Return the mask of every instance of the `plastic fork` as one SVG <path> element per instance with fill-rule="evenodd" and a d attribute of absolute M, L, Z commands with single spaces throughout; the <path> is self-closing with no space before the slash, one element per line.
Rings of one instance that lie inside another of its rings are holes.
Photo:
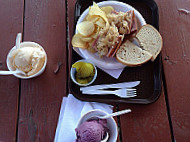
<path fill-rule="evenodd" d="M 94 95 L 92 94 L 104 95 L 113 94 L 122 98 L 129 98 L 137 96 L 136 93 L 136 89 L 126 88 L 122 88 L 117 90 L 112 91 L 108 90 L 98 90 L 84 91 L 86 90 L 82 91 L 83 94 L 87 94 Z"/>

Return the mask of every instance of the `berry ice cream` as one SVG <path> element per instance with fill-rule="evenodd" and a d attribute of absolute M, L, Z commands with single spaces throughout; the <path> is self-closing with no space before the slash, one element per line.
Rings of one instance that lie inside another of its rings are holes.
<path fill-rule="evenodd" d="M 107 124 L 107 120 L 99 119 L 97 120 L 90 120 L 83 123 L 77 128 L 75 129 L 77 138 L 76 141 L 77 142 L 100 142 L 105 138 L 106 134 L 108 131 Z"/>

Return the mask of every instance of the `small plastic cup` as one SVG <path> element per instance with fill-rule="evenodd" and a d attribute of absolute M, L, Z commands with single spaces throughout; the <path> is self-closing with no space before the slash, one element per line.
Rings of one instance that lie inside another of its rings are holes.
<path fill-rule="evenodd" d="M 109 129 L 108 134 L 109 132 L 109 138 L 107 142 L 115 142 L 117 141 L 118 133 L 117 125 L 113 117 L 110 117 L 106 119 L 107 121 L 107 128 Z M 80 119 L 78 123 L 77 128 L 83 123 L 89 120 L 91 120 L 94 116 L 101 115 L 99 116 L 107 115 L 108 113 L 102 110 L 98 109 L 94 109 L 94 110 L 89 111 L 83 115 Z"/>
<path fill-rule="evenodd" d="M 47 63 L 47 55 L 43 47 L 37 43 L 33 42 L 28 42 L 28 41 L 26 42 L 21 42 L 20 44 L 20 48 L 29 47 L 37 47 L 41 48 L 44 52 L 45 54 L 45 59 L 44 64 L 40 71 L 30 76 L 25 76 L 21 74 L 12 74 L 18 78 L 24 79 L 28 79 L 36 77 L 42 74 L 44 71 L 46 67 Z M 11 59 L 11 55 L 12 51 L 16 49 L 16 46 L 14 46 L 9 52 L 7 56 L 7 61 L 6 59 L 8 69 L 11 71 L 14 71 L 15 69 L 12 64 Z"/>
<path fill-rule="evenodd" d="M 80 86 L 87 86 L 93 83 L 95 80 L 97 76 L 97 69 L 95 65 L 91 62 L 85 59 L 83 59 L 76 62 L 82 62 L 91 63 L 93 66 L 95 70 L 95 73 L 93 78 L 89 83 L 85 84 L 81 84 L 77 82 L 75 77 L 76 71 L 76 69 L 71 67 L 70 74 L 72 81 L 76 84 Z"/>

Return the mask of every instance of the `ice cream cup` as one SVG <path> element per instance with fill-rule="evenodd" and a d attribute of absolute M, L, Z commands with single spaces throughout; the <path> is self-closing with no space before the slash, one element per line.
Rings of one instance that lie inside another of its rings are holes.
<path fill-rule="evenodd" d="M 42 66 L 41 70 L 34 74 L 30 76 L 25 76 L 21 74 L 12 74 L 18 78 L 24 79 L 28 79 L 36 77 L 43 73 L 46 67 L 47 63 L 47 55 L 43 47 L 37 43 L 33 42 L 25 41 L 27 42 L 21 42 L 20 44 L 20 48 L 29 47 L 38 47 L 42 49 L 44 51 L 45 55 L 45 61 L 43 67 Z M 14 46 L 9 52 L 7 56 L 7 61 L 6 59 L 8 69 L 11 71 L 14 71 L 15 69 L 12 64 L 11 59 L 11 53 L 14 52 L 12 51 L 16 49 L 16 46 Z"/>
<path fill-rule="evenodd" d="M 97 69 L 95 65 L 91 62 L 89 60 L 83 59 L 76 62 L 82 62 L 91 63 L 93 66 L 95 70 L 95 73 L 92 80 L 87 84 L 81 84 L 77 82 L 75 77 L 76 69 L 71 67 L 70 74 L 70 76 L 73 82 L 78 85 L 81 86 L 87 86 L 93 83 L 95 80 L 97 76 Z"/>
<path fill-rule="evenodd" d="M 106 119 L 107 121 L 107 127 L 109 130 L 109 138 L 107 142 L 115 142 L 117 141 L 118 133 L 117 125 L 113 117 L 108 118 Z M 95 110 L 92 110 L 84 114 L 80 119 L 78 123 L 77 128 L 83 123 L 88 120 L 91 120 L 93 118 L 95 118 L 93 117 L 98 115 L 103 116 L 108 114 L 108 113 L 102 110 L 98 109 L 93 109 Z"/>

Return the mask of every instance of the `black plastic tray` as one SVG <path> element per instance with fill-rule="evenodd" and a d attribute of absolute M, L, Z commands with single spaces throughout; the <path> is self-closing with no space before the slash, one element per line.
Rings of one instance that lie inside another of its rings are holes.
<path fill-rule="evenodd" d="M 115 83 L 132 81 L 136 81 L 140 80 L 142 82 L 136 87 L 137 89 L 137 97 L 134 98 L 124 99 L 118 97 L 113 95 L 105 95 L 101 96 L 97 95 L 90 95 L 82 94 L 80 91 L 80 87 L 72 82 L 73 81 L 69 80 L 69 88 L 72 94 L 77 98 L 81 100 L 108 103 L 129 103 L 148 104 L 154 102 L 159 98 L 161 91 L 161 69 L 162 65 L 161 56 L 160 54 L 154 62 L 149 62 L 139 67 L 126 67 L 118 79 L 115 79 L 101 70 L 99 68 L 98 70 L 98 74 L 97 78 L 93 84 L 91 85 L 102 84 L 110 84 Z M 159 30 L 159 17 L 157 4 L 152 0 L 119 0 L 132 6 L 140 12 L 145 19 L 147 23 L 152 25 Z M 92 5 L 93 1 L 97 2 L 97 3 L 102 1 L 98 0 L 92 0 L 94 1 L 88 0 L 89 1 L 83 0 L 79 0 L 76 2 L 75 9 L 75 22 L 74 29 L 76 24 L 76 23 L 82 12 L 91 5 Z M 72 64 L 76 61 L 81 59 L 81 57 L 72 49 L 70 49 L 71 53 L 71 58 L 70 64 Z"/>

